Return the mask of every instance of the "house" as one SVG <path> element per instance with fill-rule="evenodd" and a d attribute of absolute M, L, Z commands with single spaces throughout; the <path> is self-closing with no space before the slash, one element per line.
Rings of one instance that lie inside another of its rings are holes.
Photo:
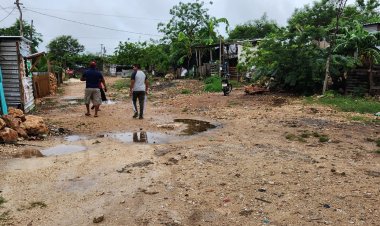
<path fill-rule="evenodd" d="M 3 86 L 7 107 L 14 107 L 23 110 L 24 112 L 28 112 L 34 108 L 34 103 L 33 86 L 31 68 L 32 66 L 30 58 L 27 59 L 30 54 L 30 47 L 31 41 L 20 36 L 0 36 L 0 65 L 2 70 L 3 80 Z"/>
<path fill-rule="evenodd" d="M 262 39 L 254 39 L 252 40 L 246 40 L 236 41 L 222 42 L 218 44 L 202 46 L 194 46 L 193 48 L 195 52 L 195 65 L 197 69 L 196 74 L 202 77 L 209 76 L 213 74 L 220 74 L 219 72 L 225 71 L 233 78 L 239 80 L 239 75 L 237 71 L 237 64 L 244 62 L 248 53 L 248 55 L 257 50 L 258 42 Z M 245 43 L 250 43 L 253 47 L 245 47 Z"/>

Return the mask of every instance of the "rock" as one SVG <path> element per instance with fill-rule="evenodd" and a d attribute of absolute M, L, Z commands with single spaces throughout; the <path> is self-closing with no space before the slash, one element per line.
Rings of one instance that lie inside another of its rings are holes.
<path fill-rule="evenodd" d="M 48 131 L 48 127 L 45 124 L 42 117 L 30 115 L 26 115 L 26 120 L 23 124 L 28 135 L 36 135 L 47 134 L 49 130 Z"/>
<path fill-rule="evenodd" d="M 104 215 L 100 215 L 102 216 L 94 217 L 93 219 L 93 223 L 99 223 L 103 221 L 104 221 Z"/>
<path fill-rule="evenodd" d="M 25 115 L 23 111 L 22 110 L 11 107 L 9 107 L 8 110 L 8 114 L 14 117 L 15 118 L 19 118 L 23 121 L 27 120 L 25 119 Z"/>
<path fill-rule="evenodd" d="M 0 129 L 2 129 L 6 126 L 6 122 L 1 118 L 0 119 Z"/>
<path fill-rule="evenodd" d="M 16 118 L 11 115 L 5 115 L 2 117 L 6 124 L 6 126 L 15 130 L 20 127 L 21 123 L 21 119 Z"/>
<path fill-rule="evenodd" d="M 23 139 L 28 139 L 29 137 L 27 133 L 24 128 L 18 127 L 20 128 L 15 129 L 19 136 L 20 137 L 25 138 Z"/>
<path fill-rule="evenodd" d="M 17 142 L 18 138 L 18 133 L 14 130 L 10 128 L 6 127 L 4 129 L 0 130 L 0 141 L 4 142 L 5 143 L 13 143 Z"/>

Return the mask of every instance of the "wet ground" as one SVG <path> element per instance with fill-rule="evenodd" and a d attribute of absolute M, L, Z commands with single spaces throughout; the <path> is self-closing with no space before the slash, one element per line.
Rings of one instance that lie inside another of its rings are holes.
<path fill-rule="evenodd" d="M 144 120 L 133 119 L 127 90 L 110 90 L 107 95 L 113 104 L 104 104 L 98 118 L 86 117 L 82 102 L 83 83 L 75 82 L 64 84 L 64 96 L 46 99 L 47 106 L 37 109 L 36 114 L 43 116 L 52 132 L 46 139 L 37 141 L 23 141 L 16 145 L 4 145 L 0 147 L 0 225 L 91 225 L 95 222 L 101 225 L 377 225 L 380 218 L 380 158 L 376 141 L 380 138 L 380 128 L 378 124 L 349 121 L 355 114 L 338 112 L 331 108 L 315 105 L 306 105 L 298 98 L 269 94 L 254 96 L 245 96 L 243 90 L 236 89 L 227 97 L 217 93 L 203 93 L 201 82 L 189 80 L 167 82 L 161 81 L 152 85 L 153 89 L 149 97 Z M 107 83 L 111 84 L 119 78 L 108 78 Z M 183 89 L 192 90 L 191 94 L 182 94 Z M 373 115 L 359 115 L 370 119 Z"/>

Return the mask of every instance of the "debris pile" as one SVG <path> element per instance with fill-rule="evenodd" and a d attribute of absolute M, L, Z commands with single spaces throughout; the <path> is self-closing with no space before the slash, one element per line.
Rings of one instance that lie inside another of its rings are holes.
<path fill-rule="evenodd" d="M 45 135 L 49 132 L 48 128 L 45 124 L 42 117 L 30 115 L 25 116 L 22 110 L 13 108 L 8 108 L 9 115 L 3 115 L 0 119 L 0 142 L 7 143 L 14 143 L 19 140 L 28 139 L 32 137 L 37 137 Z"/>
<path fill-rule="evenodd" d="M 261 94 L 267 92 L 268 92 L 270 91 L 266 88 L 265 88 L 255 85 L 251 84 L 253 85 L 245 86 L 244 88 L 244 92 L 247 94 L 252 95 L 257 94 Z"/>

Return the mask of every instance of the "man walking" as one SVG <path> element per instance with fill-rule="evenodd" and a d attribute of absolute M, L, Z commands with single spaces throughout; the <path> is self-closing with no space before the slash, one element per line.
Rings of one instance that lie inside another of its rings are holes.
<path fill-rule="evenodd" d="M 139 63 L 132 66 L 134 71 L 132 74 L 131 79 L 130 91 L 130 95 L 132 95 L 133 108 L 134 112 L 133 118 L 135 118 L 139 117 L 139 119 L 143 119 L 144 107 L 146 95 L 148 94 L 148 81 L 147 77 L 143 71 L 141 71 Z M 139 101 L 139 106 L 140 114 L 137 109 L 137 98 Z"/>
<path fill-rule="evenodd" d="M 101 98 L 101 93 L 99 89 L 99 84 L 103 81 L 105 86 L 105 83 L 104 78 L 100 72 L 96 69 L 96 63 L 97 62 L 93 61 L 90 64 L 90 69 L 85 71 L 81 78 L 81 81 L 86 81 L 85 98 L 85 103 L 87 112 L 85 114 L 86 116 L 90 116 L 90 102 L 92 101 L 93 104 L 95 108 L 95 112 L 94 117 L 98 117 L 98 115 L 99 107 L 102 101 Z"/>

